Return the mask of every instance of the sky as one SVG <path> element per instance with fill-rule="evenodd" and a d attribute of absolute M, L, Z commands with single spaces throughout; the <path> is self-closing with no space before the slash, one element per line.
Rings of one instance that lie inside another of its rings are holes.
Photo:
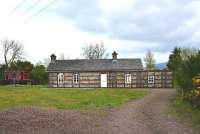
<path fill-rule="evenodd" d="M 103 41 L 111 59 L 111 53 L 115 50 L 118 54 L 119 58 L 143 58 L 149 49 L 153 52 L 157 63 L 166 62 L 168 59 L 169 55 L 175 46 L 184 47 L 191 47 L 200 48 L 200 0 L 0 0 L 0 40 L 6 39 L 13 39 L 19 41 L 23 44 L 26 59 L 34 63 L 45 60 L 54 52 L 59 58 L 59 55 L 64 54 L 66 59 L 73 59 L 82 58 L 81 53 L 81 48 L 88 44 Z M 3 62 L 2 50 L 0 47 L 0 62 Z"/>

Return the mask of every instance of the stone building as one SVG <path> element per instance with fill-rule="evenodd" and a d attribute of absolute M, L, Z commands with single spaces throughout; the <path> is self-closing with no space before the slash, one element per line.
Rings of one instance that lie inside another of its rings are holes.
<path fill-rule="evenodd" d="M 49 87 L 93 87 L 114 88 L 169 88 L 173 88 L 172 76 L 172 72 L 165 70 L 144 70 L 141 59 L 137 58 L 125 58 L 121 59 L 117 58 L 117 53 L 114 51 L 112 55 L 112 59 L 87 59 L 65 60 L 56 60 L 56 57 L 53 53 L 51 56 L 51 62 L 48 67 L 47 71 L 49 76 Z"/>

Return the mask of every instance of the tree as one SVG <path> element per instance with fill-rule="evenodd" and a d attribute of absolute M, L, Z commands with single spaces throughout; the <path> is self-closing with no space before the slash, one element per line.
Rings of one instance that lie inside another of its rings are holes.
<path fill-rule="evenodd" d="M 180 51 L 181 49 L 180 55 L 183 61 L 188 60 L 188 58 L 192 56 L 196 56 L 198 54 L 199 50 L 195 48 L 181 48 Z"/>
<path fill-rule="evenodd" d="M 155 61 L 153 53 L 149 50 L 148 51 L 146 54 L 146 58 L 145 56 L 144 60 L 146 67 L 146 69 L 150 69 L 149 70 L 155 69 Z"/>
<path fill-rule="evenodd" d="M 192 80 L 193 78 L 199 74 L 200 74 L 200 52 L 199 54 L 188 57 L 189 58 L 185 61 L 183 61 L 180 67 L 176 73 L 176 78 L 177 84 L 178 84 L 180 89 L 178 90 L 182 91 L 182 97 L 183 97 L 187 99 L 191 99 L 192 98 L 188 98 L 187 94 L 189 93 L 190 94 L 193 89 L 194 91 L 195 87 L 195 86 Z M 193 96 L 188 96 L 191 97 Z"/>
<path fill-rule="evenodd" d="M 187 82 L 184 82 L 182 78 L 183 78 L 183 75 L 185 75 L 184 71 L 186 71 L 186 66 L 189 60 L 191 60 L 191 57 L 195 57 L 198 56 L 198 49 L 192 48 L 178 48 L 176 47 L 173 51 L 171 55 L 169 56 L 169 60 L 167 64 L 168 68 L 173 72 L 174 82 L 175 86 L 182 87 L 182 88 L 187 86 L 183 86 L 184 83 L 187 84 Z M 192 62 L 191 64 L 193 64 Z"/>
<path fill-rule="evenodd" d="M 178 69 L 181 64 L 182 60 L 181 53 L 181 48 L 177 48 L 177 46 L 173 51 L 171 55 L 170 53 L 168 64 L 167 62 L 168 69 L 174 72 L 175 73 L 177 69 Z"/>
<path fill-rule="evenodd" d="M 107 58 L 108 56 L 108 54 L 106 52 L 106 48 L 104 47 L 104 43 L 102 42 L 99 43 L 91 44 L 88 45 L 87 43 L 82 49 L 82 56 L 84 56 L 84 58 L 89 59 L 100 59 Z"/>
<path fill-rule="evenodd" d="M 4 77 L 5 65 L 0 65 L 0 80 L 4 79 Z"/>
<path fill-rule="evenodd" d="M 31 72 L 31 78 L 37 82 L 39 84 L 47 84 L 48 80 L 48 72 L 47 74 L 46 69 L 44 65 L 38 65 L 34 66 L 34 67 Z"/>
<path fill-rule="evenodd" d="M 170 70 L 176 72 L 176 69 L 178 69 L 180 65 L 183 61 L 187 61 L 191 56 L 195 56 L 199 54 L 198 53 L 199 50 L 195 48 L 178 48 L 176 47 L 173 51 L 171 55 L 169 56 L 169 60 L 167 65 Z"/>
<path fill-rule="evenodd" d="M 10 70 L 21 71 L 31 72 L 33 68 L 33 64 L 30 63 L 32 62 L 26 61 L 22 61 L 18 60 L 18 61 L 11 63 L 9 68 Z"/>
<path fill-rule="evenodd" d="M 191 93 L 191 91 L 195 88 L 193 83 L 192 79 L 199 74 L 200 74 L 200 52 L 197 51 L 197 49 L 185 48 L 175 48 L 172 53 L 169 57 L 169 60 L 167 65 L 170 70 L 173 71 L 174 77 L 174 82 L 178 90 L 181 94 L 183 98 L 187 97 L 187 95 Z M 188 97 L 187 99 L 189 99 Z"/>
<path fill-rule="evenodd" d="M 16 60 L 22 59 L 23 51 L 23 45 L 18 42 L 14 40 L 11 40 L 5 39 L 2 41 L 3 51 L 4 59 L 6 67 L 7 67 Z"/>

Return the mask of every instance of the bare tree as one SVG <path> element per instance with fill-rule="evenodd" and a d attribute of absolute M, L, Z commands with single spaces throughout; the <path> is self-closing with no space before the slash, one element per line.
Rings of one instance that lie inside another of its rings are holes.
<path fill-rule="evenodd" d="M 93 43 L 89 44 L 85 44 L 87 45 L 83 47 L 82 50 L 82 56 L 84 56 L 84 58 L 89 59 L 101 59 L 106 58 L 108 57 L 108 53 L 106 52 L 106 48 L 104 47 L 104 43 L 102 42 L 98 43 L 91 44 Z"/>
<path fill-rule="evenodd" d="M 23 45 L 18 42 L 14 40 L 12 40 L 4 39 L 2 42 L 3 50 L 3 54 L 6 67 L 7 67 L 16 60 L 22 59 L 23 51 Z"/>
<path fill-rule="evenodd" d="M 149 70 L 155 69 L 155 61 L 153 53 L 149 50 L 148 51 L 146 54 L 146 58 L 145 56 L 144 60 L 146 67 L 146 69 L 150 69 Z"/>

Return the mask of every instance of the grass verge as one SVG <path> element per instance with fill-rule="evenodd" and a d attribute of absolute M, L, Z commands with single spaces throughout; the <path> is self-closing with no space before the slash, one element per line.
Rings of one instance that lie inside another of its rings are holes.
<path fill-rule="evenodd" d="M 192 126 L 194 128 L 200 128 L 200 108 L 195 107 L 193 106 L 187 101 L 182 100 L 181 97 L 176 97 L 174 101 L 173 99 L 172 109 L 172 113 L 178 117 L 178 118 L 182 120 L 180 121 L 188 122 L 190 126 Z"/>
<path fill-rule="evenodd" d="M 141 90 L 125 89 L 120 88 L 116 89 L 108 89 L 103 88 L 95 89 L 88 88 L 90 89 L 78 89 L 72 88 L 62 89 L 57 88 L 33 87 L 23 86 L 18 87 L 8 86 L 0 86 L 0 109 L 8 108 L 18 106 L 35 106 L 46 107 L 62 109 L 83 109 L 111 107 L 115 107 L 120 105 L 130 100 L 134 99 L 138 99 L 143 97 L 148 94 L 148 91 Z"/>

